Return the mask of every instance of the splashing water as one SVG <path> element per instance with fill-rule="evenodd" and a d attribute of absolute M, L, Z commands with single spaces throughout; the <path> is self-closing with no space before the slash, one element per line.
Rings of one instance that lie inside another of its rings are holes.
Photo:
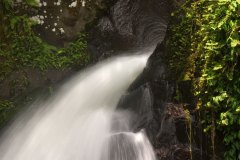
<path fill-rule="evenodd" d="M 126 90 L 131 83 L 142 71 L 147 61 L 149 54 L 142 55 L 124 56 L 107 60 L 88 69 L 73 78 L 60 89 L 59 93 L 45 103 L 35 103 L 32 107 L 38 106 L 38 109 L 33 113 L 29 111 L 18 117 L 12 125 L 5 131 L 0 140 L 0 154 L 1 160 L 155 160 L 154 152 L 144 132 L 132 133 L 128 127 L 127 120 L 122 113 L 117 113 L 114 110 L 121 96 Z M 112 123 L 117 119 L 118 123 Z M 113 131 L 112 127 L 118 129 Z"/>

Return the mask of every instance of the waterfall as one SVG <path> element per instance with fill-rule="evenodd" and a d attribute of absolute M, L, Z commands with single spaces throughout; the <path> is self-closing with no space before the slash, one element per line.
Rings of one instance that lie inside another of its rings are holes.
<path fill-rule="evenodd" d="M 129 56 L 120 56 L 116 58 L 112 58 L 104 61 L 81 72 L 70 80 L 59 89 L 58 93 L 44 102 L 36 102 L 24 113 L 19 116 L 6 130 L 1 137 L 0 142 L 0 154 L 1 160 L 155 160 L 154 152 L 143 130 L 137 133 L 133 133 L 128 125 L 128 120 L 129 114 L 125 112 L 123 113 L 114 110 L 119 100 L 134 79 L 141 73 L 145 66 L 150 52 L 143 54 L 136 54 Z M 37 108 L 33 113 L 30 108 Z"/>

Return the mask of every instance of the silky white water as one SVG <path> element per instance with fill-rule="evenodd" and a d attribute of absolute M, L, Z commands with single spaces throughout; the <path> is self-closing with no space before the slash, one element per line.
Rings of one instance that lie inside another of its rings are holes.
<path fill-rule="evenodd" d="M 28 111 L 17 118 L 9 128 L 5 131 L 0 140 L 0 159 L 3 160 L 155 160 L 154 152 L 146 136 L 143 131 L 136 133 L 132 133 L 128 127 L 128 120 L 123 113 L 118 113 L 114 110 L 121 96 L 133 81 L 142 71 L 147 62 L 148 54 L 143 55 L 123 56 L 107 60 L 88 69 L 77 75 L 68 82 L 59 90 L 57 94 L 45 102 L 36 102 L 29 108 L 38 108 L 35 112 Z M 119 129 L 116 131 L 112 130 L 113 125 L 119 125 L 113 127 Z M 117 119 L 118 123 L 112 123 L 113 119 Z"/>

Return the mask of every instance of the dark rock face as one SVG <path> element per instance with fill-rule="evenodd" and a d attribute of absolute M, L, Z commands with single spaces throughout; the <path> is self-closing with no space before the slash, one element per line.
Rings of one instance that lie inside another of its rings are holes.
<path fill-rule="evenodd" d="M 78 37 L 81 32 L 84 32 L 88 24 L 93 22 L 97 18 L 99 10 L 103 10 L 107 8 L 107 3 L 113 0 L 96 0 L 92 1 L 80 0 L 40 0 L 36 1 L 37 3 L 37 7 L 26 5 L 20 0 L 18 1 L 14 1 L 13 5 L 15 13 L 21 15 L 27 14 L 32 19 L 36 21 L 38 25 L 35 25 L 34 29 L 37 35 L 41 38 L 48 43 L 59 47 L 63 47 L 69 44 L 67 43 L 74 41 Z"/>
<path fill-rule="evenodd" d="M 182 83 L 179 87 L 183 95 L 187 95 L 184 100 L 185 105 L 175 104 L 174 99 L 176 92 L 176 82 L 172 81 L 171 77 L 171 73 L 168 69 L 165 58 L 167 55 L 167 50 L 164 39 L 171 11 L 175 6 L 172 1 L 147 0 L 118 0 L 111 8 L 109 14 L 101 18 L 96 26 L 90 33 L 89 46 L 89 50 L 92 56 L 95 61 L 110 56 L 118 51 L 122 52 L 126 50 L 139 49 L 159 43 L 150 57 L 147 65 L 143 72 L 130 86 L 126 94 L 122 96 L 117 108 L 120 111 L 129 113 L 131 129 L 136 132 L 141 129 L 145 130 L 156 151 L 156 154 L 159 160 L 206 160 L 208 159 L 201 150 L 198 138 L 195 112 L 190 108 L 186 109 L 187 106 L 192 106 L 194 98 L 187 89 L 188 82 Z"/>
<path fill-rule="evenodd" d="M 87 1 L 89 2 L 76 0 L 75 1 L 69 0 L 59 0 L 57 1 L 47 0 L 44 1 L 40 1 L 40 7 L 38 8 L 37 15 L 44 18 L 42 20 L 43 24 L 36 26 L 36 30 L 39 34 L 39 36 L 49 43 L 58 46 L 62 46 L 60 47 L 66 46 L 69 42 L 74 41 L 78 37 L 79 33 L 84 32 L 87 24 L 95 20 L 97 16 L 97 11 L 106 7 L 103 0 Z"/>
<path fill-rule="evenodd" d="M 130 122 L 133 132 L 143 128 L 145 129 L 156 151 L 157 156 L 159 160 L 191 160 L 189 159 L 198 160 L 207 160 L 208 158 L 200 148 L 199 133 L 196 123 L 196 116 L 193 108 L 189 107 L 189 100 L 185 100 L 186 104 L 174 104 L 174 98 L 176 90 L 175 84 L 177 83 L 170 80 L 171 73 L 169 72 L 164 58 L 167 54 L 167 51 L 163 42 L 157 46 L 154 52 L 149 58 L 147 66 L 143 72 L 129 88 L 128 92 L 123 96 L 119 103 L 118 108 L 120 110 L 127 110 L 134 113 L 132 117 L 133 120 Z M 190 88 L 184 88 L 186 93 L 188 92 Z M 194 99 L 188 97 L 186 99 Z"/>
<path fill-rule="evenodd" d="M 170 10 L 171 6 L 169 1 L 163 0 L 125 0 L 118 0 L 110 9 L 109 14 L 100 19 L 97 25 L 90 32 L 89 45 L 89 49 L 93 59 L 97 61 L 100 58 L 108 57 L 110 55 L 114 52 L 118 51 L 122 51 L 131 49 L 138 48 L 148 47 L 162 41 L 164 37 L 167 26 L 168 21 L 170 14 Z"/>
<path fill-rule="evenodd" d="M 120 108 L 124 110 L 126 110 L 131 113 L 130 122 L 130 127 L 134 130 L 138 130 L 142 128 L 152 120 L 153 116 L 153 112 L 152 105 L 153 101 L 152 97 L 152 93 L 148 84 L 146 84 L 141 86 L 132 92 L 126 93 L 126 95 L 123 95 L 118 105 L 118 108 Z"/>

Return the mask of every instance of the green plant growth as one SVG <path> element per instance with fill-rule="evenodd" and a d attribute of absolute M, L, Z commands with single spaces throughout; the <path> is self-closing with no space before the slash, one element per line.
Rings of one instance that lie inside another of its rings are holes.
<path fill-rule="evenodd" d="M 24 68 L 35 68 L 39 69 L 43 71 L 50 68 L 54 68 L 61 69 L 69 67 L 80 67 L 88 63 L 89 57 L 86 51 L 86 39 L 84 34 L 79 35 L 79 37 L 76 41 L 71 43 L 65 48 L 57 48 L 46 43 L 41 39 L 33 32 L 32 28 L 36 23 L 32 20 L 26 15 L 16 15 L 11 9 L 10 4 L 13 3 L 9 0 L 4 1 L 4 13 L 1 14 L 1 30 L 0 57 L 0 69 L 1 67 L 0 76 L 0 81 L 5 79 L 8 75 L 14 71 L 20 70 Z M 34 4 L 33 1 L 28 0 L 27 3 L 30 4 Z"/>
<path fill-rule="evenodd" d="M 8 121 L 8 119 L 10 116 L 15 111 L 15 107 L 13 103 L 9 101 L 5 100 L 1 101 L 0 102 L 0 118 L 1 116 L 0 121 L 0 126 Z"/>
<path fill-rule="evenodd" d="M 31 27 L 35 23 L 25 15 L 23 16 L 9 17 L 5 17 L 6 19 L 4 25 L 4 34 L 3 42 L 1 42 L 0 51 L 1 62 L 0 65 L 1 70 L 0 75 L 0 80 L 2 80 L 14 71 L 19 70 L 26 68 L 31 67 L 39 69 L 43 71 L 50 68 L 56 68 L 58 69 L 75 66 L 82 66 L 88 63 L 89 58 L 86 49 L 86 41 L 84 35 L 80 35 L 78 39 L 74 42 L 69 44 L 69 46 L 65 48 L 57 48 L 53 46 L 47 44 L 34 34 Z"/>
<path fill-rule="evenodd" d="M 71 43 L 69 43 L 67 47 L 63 48 L 58 48 L 50 45 L 46 43 L 34 33 L 33 26 L 37 24 L 27 15 L 20 15 L 17 9 L 19 8 L 13 8 L 13 0 L 4 0 L 0 2 L 0 24 L 1 22 L 0 31 L 0 83 L 7 79 L 12 73 L 20 71 L 21 73 L 25 69 L 33 68 L 39 70 L 43 73 L 49 69 L 56 69 L 63 70 L 67 68 L 80 68 L 89 63 L 89 55 L 86 50 L 87 43 L 85 34 L 81 33 L 75 41 Z M 10 101 L 6 101 L 6 100 L 0 97 L 0 125 L 5 122 L 7 118 L 11 113 L 11 111 L 14 112 L 14 106 L 12 102 L 14 97 L 10 97 Z M 37 3 L 33 0 L 23 0 L 24 5 L 30 5 L 37 8 Z"/>
<path fill-rule="evenodd" d="M 205 131 L 211 131 L 210 133 L 212 141 L 213 159 L 215 158 L 215 134 L 223 133 L 224 137 L 224 142 L 226 146 L 226 151 L 224 155 L 225 160 L 240 160 L 240 0 L 220 0 L 214 1 L 198 0 L 196 1 L 188 1 L 182 5 L 180 11 L 174 15 L 180 20 L 179 25 L 171 28 L 172 35 L 169 40 L 168 45 L 171 47 L 170 52 L 169 65 L 171 68 L 179 73 L 180 80 L 186 79 L 190 79 L 194 81 L 195 93 L 198 98 L 200 109 L 205 111 L 204 124 L 206 128 Z"/>

